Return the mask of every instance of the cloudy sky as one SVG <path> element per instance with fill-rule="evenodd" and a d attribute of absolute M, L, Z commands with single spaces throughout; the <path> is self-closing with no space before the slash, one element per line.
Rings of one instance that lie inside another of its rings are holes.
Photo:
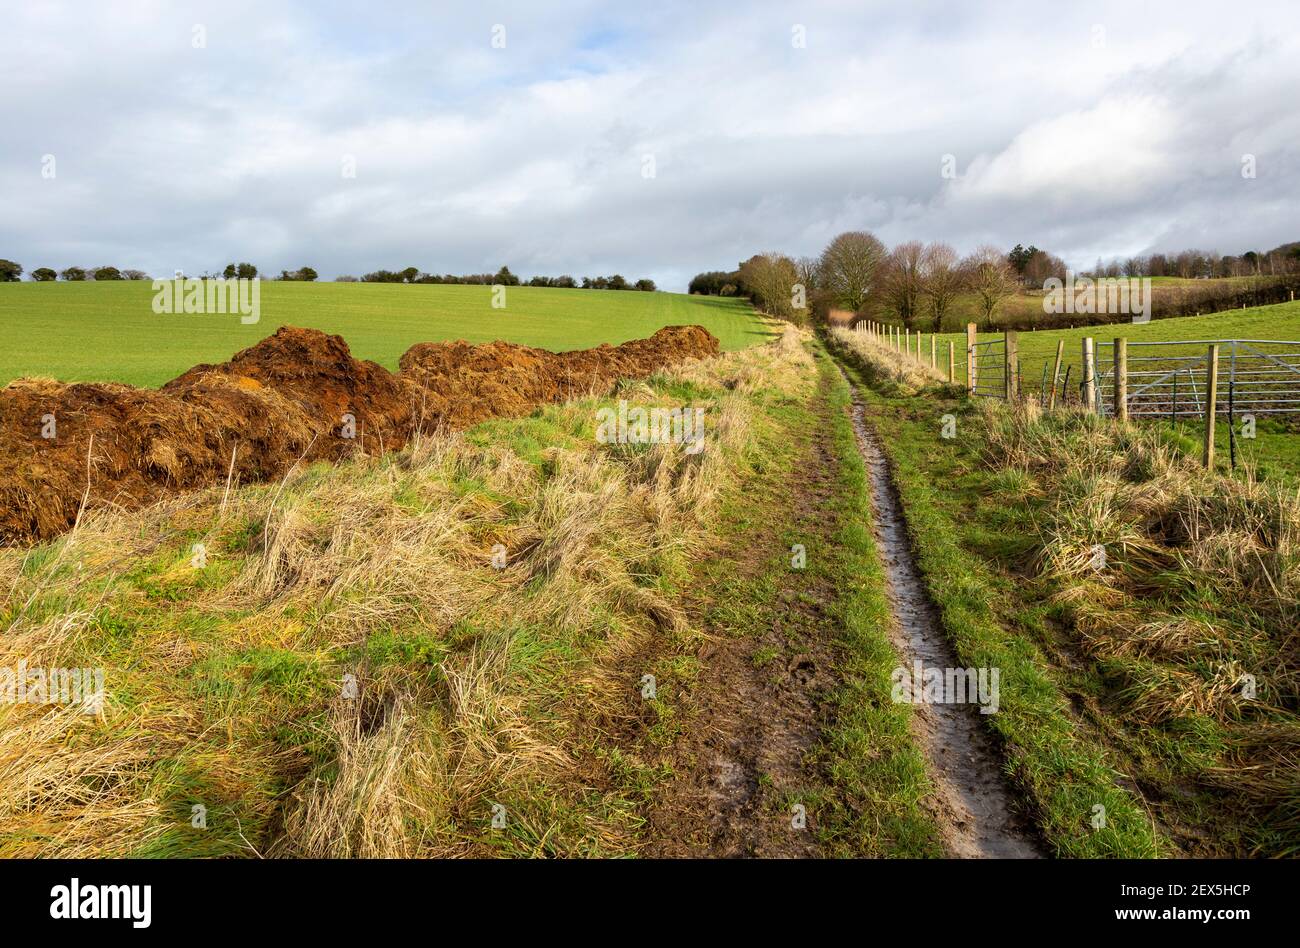
<path fill-rule="evenodd" d="M 945 239 L 964 252 L 983 242 L 1037 244 L 1082 267 L 1109 256 L 1196 246 L 1228 253 L 1300 239 L 1300 2 L 1141 2 L 1048 4 L 1001 2 L 793 3 L 397 2 L 29 2 L 6 4 L 0 43 L 0 254 L 27 267 L 112 264 L 166 275 L 178 267 L 194 274 L 245 258 L 269 272 L 310 264 L 323 276 L 411 266 L 435 272 L 491 272 L 504 263 L 522 275 L 622 273 L 680 290 L 697 270 L 730 268 L 756 250 L 814 254 L 840 230 L 871 229 L 886 241 Z"/>

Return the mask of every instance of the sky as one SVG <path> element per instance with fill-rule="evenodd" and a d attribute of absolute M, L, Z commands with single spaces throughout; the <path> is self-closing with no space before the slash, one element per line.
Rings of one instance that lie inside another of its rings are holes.
<path fill-rule="evenodd" d="M 6 2 L 0 39 L 0 255 L 28 268 L 112 265 L 159 274 L 217 272 L 229 261 L 252 261 L 266 274 L 311 265 L 325 278 L 412 266 L 436 273 L 496 272 L 651 277 L 662 289 L 681 290 L 699 270 L 730 269 L 757 251 L 814 256 L 840 231 L 866 229 L 887 242 L 945 240 L 964 253 L 981 244 L 1036 244 L 1080 268 L 1111 257 L 1195 247 L 1232 254 L 1300 239 L 1300 2 L 1108 2 L 1056 4 L 1004 2 L 599 3 L 576 0 L 519 3 L 157 2 L 41 2 Z"/>

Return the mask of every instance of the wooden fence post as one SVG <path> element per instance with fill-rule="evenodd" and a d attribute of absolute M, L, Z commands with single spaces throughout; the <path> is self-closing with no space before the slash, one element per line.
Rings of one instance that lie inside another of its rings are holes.
<path fill-rule="evenodd" d="M 916 336 L 917 344 L 917 348 L 916 357 L 918 362 L 922 362 L 922 354 L 923 334 L 919 329 Z"/>
<path fill-rule="evenodd" d="M 930 356 L 931 366 L 932 370 L 937 370 L 937 334 L 932 333 L 931 337 Z"/>
<path fill-rule="evenodd" d="M 1058 346 L 1052 373 L 1052 380 L 1048 405 L 1049 412 L 1054 409 L 1055 402 L 1057 393 L 1060 370 L 1063 356 L 1064 344 L 1064 339 L 1058 341 Z"/>
<path fill-rule="evenodd" d="M 1082 339 L 1082 379 L 1085 409 L 1090 413 L 1097 413 L 1100 407 L 1097 400 L 1095 354 L 1094 340 L 1089 336 Z"/>
<path fill-rule="evenodd" d="M 967 323 L 967 383 L 970 394 L 974 395 L 977 387 L 978 376 L 977 367 L 976 336 L 976 327 L 974 323 Z"/>
<path fill-rule="evenodd" d="M 1117 420 L 1127 422 L 1129 417 L 1127 399 L 1127 339 L 1123 337 L 1116 337 L 1113 344 L 1114 352 L 1114 414 Z"/>
<path fill-rule="evenodd" d="M 1205 435 L 1203 457 L 1205 467 L 1212 470 L 1214 465 L 1215 441 L 1215 428 L 1217 404 L 1218 356 L 1219 348 L 1217 344 L 1210 344 L 1207 355 L 1207 392 L 1205 414 Z"/>
<path fill-rule="evenodd" d="M 1004 396 L 1008 403 L 1018 398 L 1018 374 L 1019 368 L 1017 332 L 1007 330 L 1004 334 Z"/>
<path fill-rule="evenodd" d="M 955 361 L 954 342 L 948 341 L 948 381 L 951 385 L 955 380 Z"/>

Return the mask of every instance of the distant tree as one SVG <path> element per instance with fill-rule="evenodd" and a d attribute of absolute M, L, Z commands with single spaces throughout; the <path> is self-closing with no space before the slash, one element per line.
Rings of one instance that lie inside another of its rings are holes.
<path fill-rule="evenodd" d="M 810 297 L 818 288 L 817 279 L 818 258 L 802 256 L 794 261 L 797 275 L 797 282 L 804 286 L 806 294 Z"/>
<path fill-rule="evenodd" d="M 415 266 L 409 266 L 399 272 L 403 281 L 407 283 L 412 283 L 418 278 L 420 271 Z"/>
<path fill-rule="evenodd" d="M 53 269 L 46 267 L 42 267 L 34 270 L 30 274 L 33 281 L 42 282 L 49 282 L 54 281 L 57 277 L 57 273 Z"/>
<path fill-rule="evenodd" d="M 1020 244 L 1017 244 L 1009 253 L 1007 257 L 1009 263 L 1018 275 L 1023 275 L 1030 260 L 1040 251 L 1032 243 L 1027 249 Z"/>
<path fill-rule="evenodd" d="M 977 297 L 985 328 L 991 327 L 994 314 L 1002 301 L 1016 292 L 1016 276 L 1005 255 L 997 248 L 990 245 L 985 245 L 978 248 L 962 263 L 968 282 Z"/>
<path fill-rule="evenodd" d="M 963 289 L 964 277 L 956 251 L 947 243 L 932 243 L 924 246 L 919 265 L 922 295 L 927 302 L 933 319 L 933 329 L 937 332 L 942 330 L 943 323 L 953 302 Z"/>
<path fill-rule="evenodd" d="M 298 269 L 299 279 L 306 282 L 315 282 L 318 278 L 318 274 L 316 270 L 308 266 L 305 266 Z"/>
<path fill-rule="evenodd" d="M 118 281 L 124 279 L 121 273 L 116 267 L 108 266 L 102 266 L 94 270 L 94 281 Z"/>
<path fill-rule="evenodd" d="M 1053 255 L 1037 249 L 1026 263 L 1022 273 L 1024 282 L 1028 284 L 1041 287 L 1048 278 L 1054 277 L 1063 281 L 1067 274 L 1067 267 L 1061 259 Z"/>
<path fill-rule="evenodd" d="M 64 269 L 60 274 L 61 278 L 66 281 L 73 282 L 85 281 L 87 278 L 87 272 L 84 268 L 73 266 Z"/>
<path fill-rule="evenodd" d="M 123 279 L 133 281 L 144 281 L 150 279 L 149 275 L 144 271 L 137 269 L 127 269 L 122 272 Z"/>
<path fill-rule="evenodd" d="M 256 278 L 258 271 L 256 267 L 250 263 L 242 262 L 237 265 L 236 272 L 236 276 L 240 279 L 252 279 Z"/>
<path fill-rule="evenodd" d="M 838 305 L 856 312 L 860 309 L 876 285 L 878 273 L 886 255 L 885 247 L 875 236 L 867 232 L 848 232 L 839 235 L 825 248 L 819 260 L 818 273 L 819 285 L 828 292 Z"/>
<path fill-rule="evenodd" d="M 902 321 L 905 326 L 911 326 L 920 314 L 920 303 L 922 287 L 921 263 L 925 248 L 920 242 L 910 241 L 898 245 L 890 253 L 886 261 L 882 283 L 883 296 L 889 307 Z"/>
<path fill-rule="evenodd" d="M 656 289 L 656 284 L 652 279 L 646 278 L 636 280 L 635 289 L 639 291 L 648 292 L 654 292 Z"/>
<path fill-rule="evenodd" d="M 591 288 L 601 290 L 608 289 L 609 285 L 609 282 L 607 278 L 603 276 L 598 276 L 591 281 Z"/>
<path fill-rule="evenodd" d="M 502 266 L 493 279 L 494 285 L 511 286 L 518 286 L 520 282 L 519 278 L 511 272 L 507 266 Z"/>
<path fill-rule="evenodd" d="M 608 283 L 609 288 L 613 290 L 624 290 L 628 288 L 628 281 L 620 274 L 615 274 L 609 278 Z"/>
<path fill-rule="evenodd" d="M 19 282 L 23 271 L 23 267 L 17 263 L 9 260 L 0 259 L 0 282 Z"/>
<path fill-rule="evenodd" d="M 334 282 L 347 283 L 353 283 L 358 282 L 358 278 L 351 275 L 339 275 L 335 277 Z"/>
<path fill-rule="evenodd" d="M 553 280 L 553 286 L 560 288 L 575 288 L 577 284 L 572 276 L 568 275 L 562 275 Z"/>
<path fill-rule="evenodd" d="M 692 294 L 715 295 L 721 295 L 722 287 L 728 284 L 735 285 L 738 279 L 736 272 L 711 271 L 698 274 L 689 282 L 688 292 Z"/>
<path fill-rule="evenodd" d="M 740 278 L 754 305 L 762 311 L 781 318 L 794 319 L 796 315 L 793 287 L 798 281 L 797 267 L 792 259 L 777 252 L 769 252 L 753 256 L 740 267 Z M 805 314 L 800 310 L 800 319 Z"/>
<path fill-rule="evenodd" d="M 234 262 L 227 264 L 223 271 L 223 278 L 229 280 L 237 278 L 237 266 Z"/>

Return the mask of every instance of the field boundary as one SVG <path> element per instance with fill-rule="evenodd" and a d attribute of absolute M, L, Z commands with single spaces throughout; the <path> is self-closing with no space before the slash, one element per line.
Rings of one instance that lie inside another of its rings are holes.
<path fill-rule="evenodd" d="M 1137 341 L 1118 336 L 1109 341 L 1085 335 L 1080 342 L 1082 371 L 1072 382 L 1073 365 L 1066 365 L 1063 373 L 1065 340 L 1058 341 L 1055 357 L 1043 360 L 1036 391 L 1026 390 L 1024 364 L 1020 358 L 1017 331 L 1005 331 L 1000 338 L 978 341 L 976 324 L 967 325 L 966 359 L 958 364 L 952 341 L 947 341 L 947 381 L 957 385 L 961 366 L 968 396 L 1034 403 L 1044 411 L 1072 408 L 1121 422 L 1145 418 L 1169 420 L 1198 419 L 1206 426 L 1201 460 L 1209 468 L 1214 463 L 1214 433 L 1217 420 L 1225 415 L 1229 425 L 1231 454 L 1235 466 L 1235 427 L 1239 418 L 1252 424 L 1258 415 L 1300 414 L 1300 340 L 1222 339 Z M 937 337 L 931 333 L 927 351 L 922 332 L 861 319 L 852 327 L 923 367 L 939 370 Z"/>

